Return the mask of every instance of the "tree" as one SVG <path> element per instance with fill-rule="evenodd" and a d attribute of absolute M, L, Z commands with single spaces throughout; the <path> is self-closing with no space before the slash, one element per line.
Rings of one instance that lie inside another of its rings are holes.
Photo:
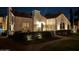
<path fill-rule="evenodd" d="M 78 26 L 79 26 L 78 24 L 79 20 L 79 7 L 74 13 L 74 24 Z"/>
<path fill-rule="evenodd" d="M 72 27 L 73 25 L 73 19 L 74 21 L 73 16 L 73 11 L 71 7 L 70 10 L 70 20 Z"/>

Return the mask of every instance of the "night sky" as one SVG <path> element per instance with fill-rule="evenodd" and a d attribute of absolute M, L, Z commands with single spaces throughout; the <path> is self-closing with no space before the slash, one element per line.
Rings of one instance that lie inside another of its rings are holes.
<path fill-rule="evenodd" d="M 52 13 L 56 14 L 54 13 L 64 12 L 65 15 L 69 17 L 70 15 L 69 11 L 70 13 L 70 8 L 72 8 L 73 12 L 75 12 L 78 8 L 77 7 L 14 7 L 14 10 L 19 12 L 30 13 L 34 10 L 36 9 L 40 10 L 41 14 L 44 15 L 47 13 Z M 3 16 L 7 15 L 7 9 L 9 8 L 5 7 L 0 7 L 0 15 L 5 15 Z"/>

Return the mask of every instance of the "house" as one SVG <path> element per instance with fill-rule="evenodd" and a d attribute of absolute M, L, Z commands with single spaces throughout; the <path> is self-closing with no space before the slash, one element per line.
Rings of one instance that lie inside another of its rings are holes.
<path fill-rule="evenodd" d="M 12 12 L 10 10 L 9 14 L 9 18 L 10 22 L 9 21 L 10 26 L 9 26 L 11 31 L 14 32 L 18 31 L 27 32 L 31 32 L 44 31 L 51 31 L 64 30 L 70 30 L 71 28 L 71 24 L 67 17 L 63 14 L 65 13 L 61 13 L 55 14 L 50 17 L 46 16 L 43 16 L 39 13 L 41 12 L 37 10 L 33 10 L 35 11 L 31 11 L 33 12 L 28 14 L 29 13 L 24 13 L 14 12 L 16 11 Z"/>
<path fill-rule="evenodd" d="M 63 14 L 65 13 L 60 13 L 56 14 L 52 14 L 52 16 L 50 17 L 46 16 L 47 18 L 47 22 L 48 28 L 46 29 L 54 31 L 61 30 L 70 30 L 71 28 L 71 24 L 67 17 Z"/>
<path fill-rule="evenodd" d="M 7 16 L 0 16 L 0 33 L 5 32 L 7 29 Z"/>
<path fill-rule="evenodd" d="M 13 18 L 14 16 L 13 24 L 14 22 L 14 31 L 18 31 L 27 32 L 29 31 L 32 32 L 33 28 L 32 29 L 33 25 L 32 15 L 30 14 L 21 13 L 15 12 Z"/>
<path fill-rule="evenodd" d="M 34 31 L 51 31 L 64 30 L 70 30 L 71 28 L 71 24 L 67 17 L 63 14 L 65 13 L 60 13 L 52 15 L 51 17 L 49 16 L 50 17 L 46 16 L 42 16 L 40 13 L 40 11 L 36 10 L 35 10 L 32 12 L 34 17 L 33 16 L 34 24 Z"/>
<path fill-rule="evenodd" d="M 13 11 L 15 12 L 9 12 L 10 16 L 9 14 L 10 19 L 9 17 L 10 21 L 9 22 L 10 26 L 9 27 L 12 33 L 13 32 L 19 31 L 26 32 L 34 32 L 41 31 L 45 31 L 46 18 L 40 14 L 40 11 L 36 10 L 32 11 L 34 12 L 27 14 L 29 13 L 23 13 L 19 12 L 21 13 L 17 12 Z M 42 25 L 42 26 L 41 27 L 41 25 Z"/>

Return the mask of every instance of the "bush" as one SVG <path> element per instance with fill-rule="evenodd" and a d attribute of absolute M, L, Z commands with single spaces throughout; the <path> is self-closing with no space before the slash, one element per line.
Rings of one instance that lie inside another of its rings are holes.
<path fill-rule="evenodd" d="M 58 35 L 61 35 L 66 36 L 71 34 L 71 30 L 60 30 L 56 31 L 57 36 Z"/>
<path fill-rule="evenodd" d="M 13 40 L 16 41 L 21 42 L 28 41 L 27 35 L 28 37 L 30 34 L 31 37 L 31 41 L 46 40 L 52 39 L 52 36 L 53 32 L 49 32 L 47 31 L 45 32 L 29 32 L 25 33 L 21 32 L 15 32 L 13 36 Z M 52 33 L 52 34 L 51 35 L 51 33 Z"/>
<path fill-rule="evenodd" d="M 52 33 L 50 32 L 42 32 L 43 38 L 46 39 L 51 39 L 52 37 Z"/>
<path fill-rule="evenodd" d="M 7 31 L 6 31 L 1 34 L 3 36 L 7 36 Z"/>
<path fill-rule="evenodd" d="M 33 35 L 33 39 L 39 39 L 39 36 L 43 37 L 40 39 L 46 39 L 44 40 L 49 39 L 53 38 L 52 37 L 53 32 L 43 31 L 45 32 L 36 32 L 31 35 Z"/>
<path fill-rule="evenodd" d="M 21 42 L 25 41 L 26 37 L 26 34 L 21 32 L 15 32 L 13 36 L 13 40 L 16 41 Z"/>

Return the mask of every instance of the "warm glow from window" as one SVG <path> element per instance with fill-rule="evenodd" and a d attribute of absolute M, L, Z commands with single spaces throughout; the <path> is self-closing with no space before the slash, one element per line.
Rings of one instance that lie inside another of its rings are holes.
<path fill-rule="evenodd" d="M 36 21 L 38 22 L 36 22 L 37 26 L 37 27 L 41 28 L 41 24 L 43 23 L 44 26 L 46 24 L 43 22 Z"/>

